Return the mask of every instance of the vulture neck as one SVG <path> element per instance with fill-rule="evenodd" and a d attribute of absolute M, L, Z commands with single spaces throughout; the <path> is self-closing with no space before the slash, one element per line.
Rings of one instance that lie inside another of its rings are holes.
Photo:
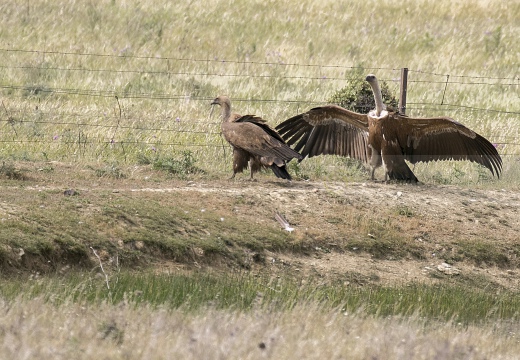
<path fill-rule="evenodd" d="M 369 82 L 369 83 L 372 88 L 374 96 L 376 108 L 376 114 L 378 117 L 381 116 L 382 111 L 387 109 L 386 108 L 385 104 L 384 106 L 381 90 L 379 85 L 377 79 L 373 79 L 375 80 Z"/>
<path fill-rule="evenodd" d="M 222 112 L 223 123 L 224 122 L 229 122 L 231 118 L 231 106 L 229 101 L 226 101 L 221 104 Z"/>

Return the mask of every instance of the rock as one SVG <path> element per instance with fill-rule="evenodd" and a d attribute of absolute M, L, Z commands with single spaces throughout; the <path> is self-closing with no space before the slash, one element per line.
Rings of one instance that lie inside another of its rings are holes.
<path fill-rule="evenodd" d="M 458 275 L 460 274 L 460 270 L 446 263 L 443 263 L 437 266 L 437 270 L 447 275 Z"/>

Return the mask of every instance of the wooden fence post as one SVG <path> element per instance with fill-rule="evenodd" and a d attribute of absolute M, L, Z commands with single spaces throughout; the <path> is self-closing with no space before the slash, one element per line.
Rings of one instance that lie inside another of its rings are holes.
<path fill-rule="evenodd" d="M 401 115 L 405 115 L 406 111 L 406 102 L 407 86 L 408 68 L 402 68 L 401 70 L 400 87 L 400 91 L 399 108 L 398 110 Z"/>

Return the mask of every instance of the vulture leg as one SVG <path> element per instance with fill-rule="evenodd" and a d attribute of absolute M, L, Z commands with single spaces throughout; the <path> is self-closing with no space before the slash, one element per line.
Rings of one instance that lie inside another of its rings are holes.
<path fill-rule="evenodd" d="M 368 149 L 368 153 L 370 160 L 370 165 L 372 170 L 371 175 L 371 180 L 375 180 L 375 170 L 383 165 L 382 160 L 381 154 L 374 150 L 369 146 Z M 385 173 L 385 182 L 386 180 L 386 171 Z"/>
<path fill-rule="evenodd" d="M 368 145 L 367 148 L 367 156 L 368 154 L 370 168 L 372 169 L 372 174 L 370 178 L 374 181 L 376 180 L 375 173 L 377 168 L 383 166 L 383 161 L 380 153 L 372 148 L 372 146 Z M 385 170 L 385 182 L 388 178 Z"/>
<path fill-rule="evenodd" d="M 254 175 L 253 168 L 252 159 L 249 160 L 250 176 L 250 181 L 254 181 L 254 180 L 253 173 Z"/>
<path fill-rule="evenodd" d="M 251 157 L 249 161 L 250 171 L 250 179 L 251 181 L 255 181 L 254 177 L 253 179 L 253 174 L 261 170 L 262 166 L 261 162 L 258 156 L 254 156 L 256 157 Z"/>
<path fill-rule="evenodd" d="M 386 171 L 385 178 L 385 182 L 387 179 L 387 175 L 390 180 L 407 181 L 405 182 L 417 183 L 418 180 L 414 174 L 405 162 L 400 146 L 396 143 L 389 142 L 382 147 L 382 161 Z"/>
<path fill-rule="evenodd" d="M 241 149 L 235 148 L 233 150 L 233 175 L 230 179 L 234 179 L 236 174 L 239 173 L 243 172 L 248 166 L 249 160 L 249 154 Z"/>

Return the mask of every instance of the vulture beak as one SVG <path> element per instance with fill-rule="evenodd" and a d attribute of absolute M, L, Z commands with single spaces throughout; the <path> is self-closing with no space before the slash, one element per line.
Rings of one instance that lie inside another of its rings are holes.
<path fill-rule="evenodd" d="M 213 113 L 215 109 L 215 106 L 212 105 L 217 105 L 221 106 L 221 102 L 219 97 L 216 98 L 212 101 L 210 105 L 211 105 L 210 118 L 213 116 Z"/>
<path fill-rule="evenodd" d="M 370 83 L 371 82 L 372 82 L 376 79 L 374 75 L 372 74 L 368 74 L 370 75 L 367 75 L 365 80 Z"/>

